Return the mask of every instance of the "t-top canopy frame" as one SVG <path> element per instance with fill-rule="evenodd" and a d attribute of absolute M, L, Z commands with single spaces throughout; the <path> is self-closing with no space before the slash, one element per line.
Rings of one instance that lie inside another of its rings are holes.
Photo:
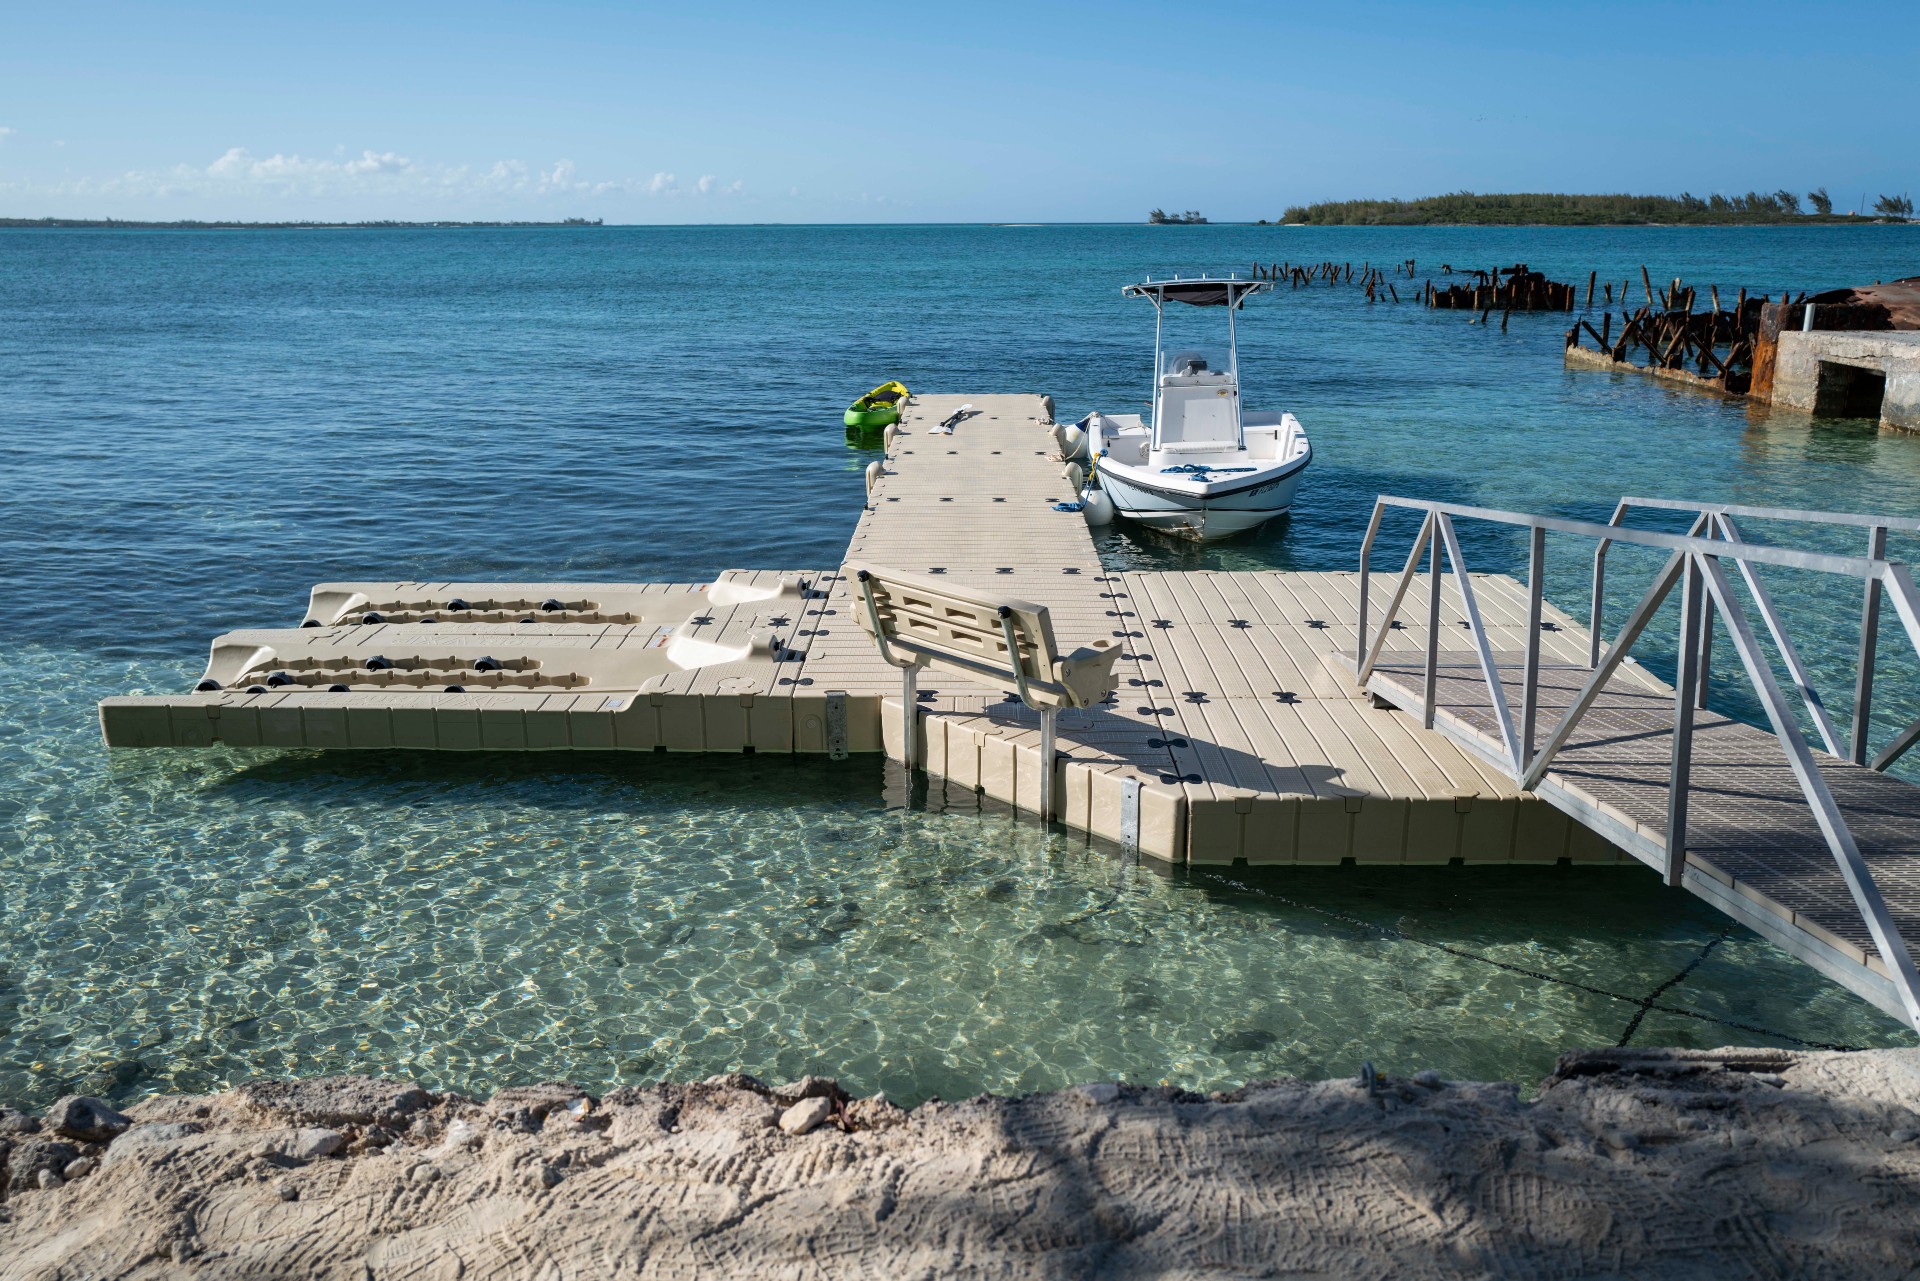
<path fill-rule="evenodd" d="M 1261 280 L 1245 280 L 1234 277 L 1217 278 L 1203 277 L 1162 281 L 1149 280 L 1124 286 L 1122 292 L 1125 297 L 1147 297 L 1158 307 L 1167 302 L 1180 302 L 1196 306 L 1229 306 L 1237 310 L 1251 294 L 1272 289 L 1272 282 Z"/>
<path fill-rule="evenodd" d="M 1241 279 L 1236 276 L 1217 278 L 1204 275 L 1196 278 L 1155 281 L 1150 278 L 1145 282 L 1123 286 L 1122 297 L 1144 297 L 1152 301 L 1156 309 L 1152 434 L 1150 448 L 1159 449 L 1162 414 L 1162 349 L 1165 303 L 1172 301 L 1197 306 L 1220 306 L 1228 308 L 1229 370 L 1237 394 L 1239 388 L 1235 314 L 1252 294 L 1269 290 L 1274 286 L 1270 281 Z M 1244 428 L 1240 421 L 1240 408 L 1236 398 L 1234 410 L 1237 448 L 1245 449 Z"/>

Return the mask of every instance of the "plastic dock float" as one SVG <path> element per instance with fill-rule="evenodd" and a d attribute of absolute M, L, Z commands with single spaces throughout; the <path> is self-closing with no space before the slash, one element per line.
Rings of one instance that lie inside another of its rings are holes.
<path fill-rule="evenodd" d="M 812 690 L 798 675 L 807 658 L 809 612 L 821 609 L 824 574 L 731 571 L 706 584 L 342 583 L 317 586 L 299 627 L 232 632 L 215 639 L 205 672 L 192 695 L 105 699 L 99 707 L 109 746 L 375 748 L 461 750 L 878 751 L 877 706 L 848 713 L 845 697 Z"/>

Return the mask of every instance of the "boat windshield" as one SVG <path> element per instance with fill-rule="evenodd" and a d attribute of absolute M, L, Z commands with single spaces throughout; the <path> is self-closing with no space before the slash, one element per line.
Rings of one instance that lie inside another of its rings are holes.
<path fill-rule="evenodd" d="M 1229 375 L 1232 369 L 1229 353 L 1222 349 L 1190 347 L 1160 351 L 1159 377 L 1173 376 L 1217 379 Z"/>

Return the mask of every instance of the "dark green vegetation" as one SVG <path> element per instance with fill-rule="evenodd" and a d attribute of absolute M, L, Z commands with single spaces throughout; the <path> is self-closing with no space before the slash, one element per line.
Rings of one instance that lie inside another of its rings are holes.
<path fill-rule="evenodd" d="M 1180 213 L 1169 214 L 1157 208 L 1149 212 L 1149 225 L 1205 225 L 1209 220 L 1197 211 L 1191 210 Z"/>
<path fill-rule="evenodd" d="M 1288 207 L 1281 221 L 1317 225 L 1410 225 L 1433 224 L 1512 225 L 1789 224 L 1847 221 L 1849 215 L 1836 213 L 1824 187 L 1800 196 L 1783 189 L 1772 193 L 1750 192 L 1742 196 L 1681 196 L 1459 193 L 1416 200 L 1355 200 Z M 1908 197 L 1882 195 L 1874 206 L 1875 217 L 1910 218 L 1913 207 Z"/>
<path fill-rule="evenodd" d="M 569 218 L 558 222 L 447 221 L 415 222 L 384 220 L 347 223 L 311 221 L 277 222 L 204 221 L 197 220 L 156 221 L 50 218 L 0 218 L 1 228 L 218 229 L 416 229 L 601 226 L 602 219 Z"/>

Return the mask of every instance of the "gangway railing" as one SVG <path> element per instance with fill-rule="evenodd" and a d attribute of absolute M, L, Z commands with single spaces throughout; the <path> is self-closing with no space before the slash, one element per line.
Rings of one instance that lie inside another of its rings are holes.
<path fill-rule="evenodd" d="M 1853 557 L 1742 542 L 1731 518 L 1768 511 L 1713 504 L 1670 504 L 1696 515 L 1685 535 L 1637 529 L 1617 523 L 1627 506 L 1656 506 L 1653 500 L 1628 499 L 1609 525 L 1382 494 L 1376 501 L 1360 554 L 1355 670 L 1359 685 L 1366 687 L 1425 558 L 1430 581 L 1419 713 L 1427 729 L 1436 726 L 1444 561 L 1455 582 L 1504 752 L 1500 764 L 1523 790 L 1535 790 L 1676 586 L 1681 588 L 1681 617 L 1664 848 L 1666 882 L 1680 886 L 1685 871 L 1694 714 L 1704 703 L 1704 661 L 1715 616 L 1722 621 L 1802 794 L 1890 976 L 1909 1023 L 1920 1030 L 1920 974 L 1751 624 L 1726 569 L 1730 561 L 1752 590 L 1766 625 L 1781 645 L 1802 698 L 1812 694 L 1811 682 L 1754 570 L 1774 566 L 1852 578 L 1867 586 L 1872 623 L 1884 596 L 1920 655 L 1920 595 L 1908 565 L 1876 555 Z M 1543 737 L 1539 736 L 1541 648 L 1548 532 L 1597 540 L 1596 575 L 1604 572 L 1606 547 L 1621 543 L 1666 551 L 1669 555 L 1611 642 L 1601 645 L 1597 607 L 1588 674 L 1576 695 Z M 1527 610 L 1517 719 L 1510 704 L 1454 523 L 1456 519 L 1489 522 L 1528 530 Z M 1388 508 L 1421 512 L 1422 521 L 1377 629 L 1370 626 L 1371 554 Z M 1883 553 L 1887 528 L 1920 528 L 1920 521 L 1848 515 L 1825 523 L 1857 523 L 1870 530 L 1870 550 Z M 1920 736 L 1916 724 L 1874 762 L 1881 769 Z M 1815 717 L 1830 753 L 1837 742 L 1830 721 Z"/>
<path fill-rule="evenodd" d="M 1880 579 L 1870 577 L 1864 585 L 1851 722 L 1845 750 L 1840 745 L 1840 736 L 1766 590 L 1751 566 L 1742 560 L 1738 566 L 1828 753 L 1882 772 L 1920 741 L 1920 718 L 1912 722 L 1870 760 L 1868 754 L 1883 589 Z M 1889 531 L 1920 532 L 1920 518 L 1815 511 L 1628 496 L 1619 501 L 1608 523 L 1618 527 L 1634 508 L 1688 512 L 1707 521 L 1707 532 L 1731 542 L 1745 541 L 1732 518 L 1856 528 L 1866 530 L 1866 554 L 1869 559 L 1885 560 Z M 1599 662 L 1606 560 L 1613 538 L 1601 539 L 1595 551 L 1590 616 L 1590 666 Z M 1712 604 L 1708 601 L 1701 635 L 1700 686 L 1696 706 L 1705 706 L 1712 637 Z"/>

